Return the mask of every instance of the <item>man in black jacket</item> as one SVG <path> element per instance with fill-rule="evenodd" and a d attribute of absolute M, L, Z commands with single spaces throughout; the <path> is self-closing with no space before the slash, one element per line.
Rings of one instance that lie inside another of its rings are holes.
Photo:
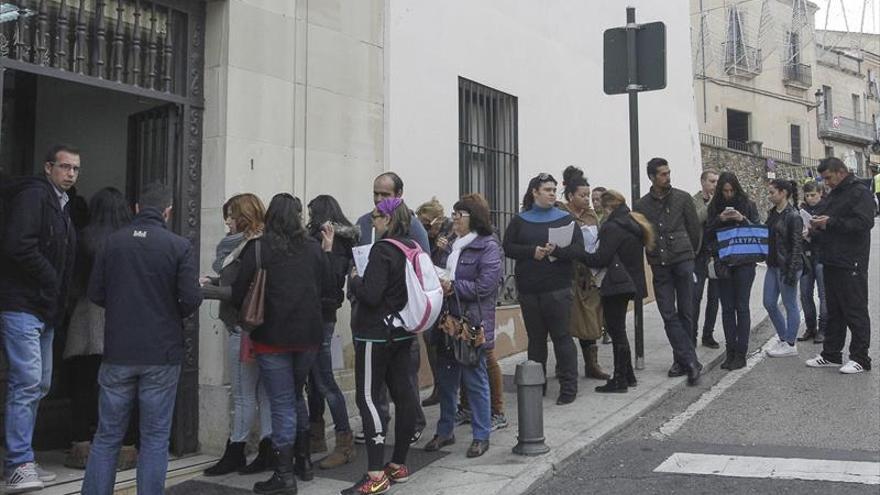
<path fill-rule="evenodd" d="M 871 369 L 871 360 L 868 353 L 870 338 L 870 322 L 868 310 L 868 270 L 870 247 L 870 231 L 874 224 L 874 205 L 870 190 L 853 176 L 842 161 L 834 157 L 821 160 L 817 169 L 831 190 L 819 215 L 812 218 L 810 229 L 823 232 L 818 241 L 821 245 L 820 256 L 824 269 L 824 279 L 828 319 L 823 350 L 820 355 L 805 362 L 810 367 L 839 367 L 841 373 L 850 374 L 860 373 Z M 848 363 L 842 364 L 842 350 L 845 342 L 847 326 L 852 333 Z"/>
<path fill-rule="evenodd" d="M 98 428 L 91 447 L 83 487 L 83 494 L 112 495 L 116 472 L 116 461 L 134 402 L 138 401 L 141 427 L 137 478 L 139 493 L 163 493 L 167 468 L 169 439 L 177 386 L 183 354 L 183 320 L 195 312 L 202 300 L 193 248 L 188 240 L 169 231 L 165 226 L 171 215 L 171 193 L 165 185 L 151 184 L 140 196 L 137 206 L 138 213 L 130 225 L 110 235 L 94 263 L 88 294 L 91 301 L 105 308 L 105 336 L 103 360 L 98 378 L 100 388 Z"/>
<path fill-rule="evenodd" d="M 8 364 L 5 428 L 6 457 L 4 469 L 7 493 L 43 488 L 43 483 L 54 480 L 55 475 L 42 470 L 36 465 L 31 444 L 39 401 L 49 392 L 51 384 L 53 335 L 63 316 L 65 299 L 71 277 L 76 243 L 75 229 L 71 221 L 68 192 L 76 182 L 80 169 L 80 155 L 74 147 L 58 144 L 49 150 L 44 165 L 45 177 L 32 177 L 10 181 L 2 186 L 2 231 L 0 237 L 0 325 Z"/>
<path fill-rule="evenodd" d="M 635 204 L 634 210 L 642 214 L 653 224 L 657 234 L 657 244 L 654 250 L 647 253 L 647 259 L 652 268 L 654 290 L 658 309 L 663 319 L 666 333 L 673 350 L 674 362 L 667 375 L 671 377 L 688 375 L 688 385 L 696 385 L 702 368 L 695 351 L 694 320 L 694 259 L 701 242 L 701 225 L 691 196 L 686 192 L 672 187 L 670 167 L 664 158 L 653 158 L 647 164 L 647 174 L 652 183 L 650 191 Z"/>

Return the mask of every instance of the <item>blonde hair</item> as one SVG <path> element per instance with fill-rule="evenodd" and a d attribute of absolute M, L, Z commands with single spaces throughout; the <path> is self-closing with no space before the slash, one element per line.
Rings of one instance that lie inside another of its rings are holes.
<path fill-rule="evenodd" d="M 417 216 L 423 216 L 432 221 L 436 219 L 444 216 L 444 207 L 435 196 L 431 200 L 424 203 L 417 208 L 416 213 Z"/>
<path fill-rule="evenodd" d="M 640 226 L 643 232 L 643 243 L 648 251 L 653 251 L 656 242 L 653 225 L 645 216 L 637 212 L 630 211 L 629 214 Z M 626 206 L 626 201 L 624 195 L 615 190 L 608 190 L 603 192 L 600 200 L 603 208 L 608 208 L 614 210 L 621 206 Z"/>
<path fill-rule="evenodd" d="M 243 233 L 249 237 L 264 231 L 266 210 L 263 204 L 259 198 L 253 194 L 249 193 L 244 193 L 232 197 L 229 201 L 228 213 L 234 220 L 236 224 L 236 230 Z"/>

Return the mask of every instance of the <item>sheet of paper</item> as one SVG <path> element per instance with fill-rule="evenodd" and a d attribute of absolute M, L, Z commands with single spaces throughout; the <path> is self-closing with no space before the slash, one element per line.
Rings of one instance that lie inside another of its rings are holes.
<path fill-rule="evenodd" d="M 353 258 L 359 276 L 363 277 L 368 264 L 369 255 L 373 244 L 358 246 L 352 248 Z"/>
<path fill-rule="evenodd" d="M 806 210 L 802 209 L 800 211 L 800 215 L 803 221 L 803 235 L 806 236 L 808 235 L 809 228 L 812 217 Z"/>
<path fill-rule="evenodd" d="M 596 252 L 598 248 L 598 226 L 582 226 L 581 229 L 584 239 L 585 251 L 592 254 Z"/>
<path fill-rule="evenodd" d="M 562 248 L 568 247 L 571 243 L 574 231 L 575 223 L 573 222 L 565 226 L 556 228 L 549 228 L 548 242 Z"/>

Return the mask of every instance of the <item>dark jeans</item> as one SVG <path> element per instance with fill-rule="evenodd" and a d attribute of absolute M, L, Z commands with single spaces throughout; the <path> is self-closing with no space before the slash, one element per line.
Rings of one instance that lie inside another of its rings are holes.
<path fill-rule="evenodd" d="M 706 310 L 702 333 L 702 339 L 712 338 L 719 308 L 719 297 L 717 280 L 708 279 L 708 269 L 709 257 L 701 256 L 695 260 L 695 272 L 696 277 L 694 299 L 694 311 L 693 324 L 692 328 L 694 341 L 696 341 L 699 328 L 699 318 L 701 310 L 701 305 L 704 292 L 706 292 Z"/>
<path fill-rule="evenodd" d="M 573 296 L 571 287 L 551 292 L 538 294 L 519 294 L 519 300 L 528 338 L 528 359 L 542 364 L 546 377 L 546 366 L 548 355 L 547 340 L 548 334 L 553 342 L 556 361 L 556 372 L 560 385 L 560 395 L 576 396 L 578 390 L 577 351 L 569 331 L 569 325 Z"/>
<path fill-rule="evenodd" d="M 693 331 L 694 312 L 693 308 L 694 298 L 694 260 L 688 260 L 669 266 L 652 265 L 654 291 L 658 309 L 664 322 L 666 334 L 673 351 L 674 362 L 684 367 L 698 362 L 695 350 Z"/>
<path fill-rule="evenodd" d="M 856 272 L 841 268 L 824 266 L 824 275 L 828 312 L 828 321 L 822 355 L 826 360 L 837 363 L 842 362 L 842 351 L 846 336 L 846 330 L 848 326 L 852 334 L 849 350 L 849 359 L 858 363 L 866 369 L 871 369 L 871 360 L 868 354 L 870 339 L 870 321 L 868 309 L 868 271 Z"/>
<path fill-rule="evenodd" d="M 756 272 L 756 268 L 754 264 L 730 267 L 730 277 L 718 280 L 722 311 L 722 320 L 727 347 L 737 352 L 747 353 L 751 328 L 750 309 L 750 295 Z"/>
<path fill-rule="evenodd" d="M 420 347 L 418 336 L 411 341 L 413 341 L 410 347 L 410 380 L 412 388 L 416 391 L 415 418 L 414 429 L 421 432 L 426 426 L 426 419 L 419 400 L 419 391 Z"/>
<path fill-rule="evenodd" d="M 632 365 L 631 352 L 626 332 L 626 317 L 628 305 L 633 298 L 633 294 L 622 294 L 602 297 L 602 305 L 606 332 L 612 340 L 614 363 L 614 377 L 618 379 L 626 379 L 627 375 L 632 372 Z"/>
<path fill-rule="evenodd" d="M 335 326 L 335 322 L 326 322 L 324 326 L 324 340 L 319 350 L 309 377 L 308 409 L 310 421 L 317 422 L 323 419 L 325 408 L 325 399 L 329 406 L 334 424 L 335 431 L 340 433 L 351 431 L 347 409 L 344 396 L 335 379 L 332 365 L 331 344 Z"/>
<path fill-rule="evenodd" d="M 117 460 L 132 408 L 137 401 L 140 412 L 140 445 L 137 463 L 137 494 L 142 495 L 160 495 L 164 493 L 172 419 L 180 370 L 180 365 L 115 365 L 104 363 L 101 367 L 98 379 L 100 385 L 99 426 L 91 446 L 81 493 L 89 495 L 111 495 L 115 484 Z"/>
<path fill-rule="evenodd" d="M 416 411 L 418 407 L 418 390 L 413 388 L 411 378 L 411 349 L 416 338 L 411 338 L 400 341 L 385 343 L 354 341 L 355 353 L 356 400 L 363 423 L 368 460 L 368 471 L 381 471 L 384 466 L 384 446 L 386 441 L 388 417 L 381 411 L 388 411 L 387 395 L 393 400 L 395 407 L 395 442 L 391 462 L 398 464 L 405 464 L 409 448 L 409 440 L 413 434 Z M 387 386 L 388 394 L 384 393 Z"/>
<path fill-rule="evenodd" d="M 272 443 L 276 449 L 294 446 L 297 431 L 308 432 L 308 413 L 303 392 L 306 380 L 314 363 L 316 352 L 289 352 L 256 354 L 266 392 L 269 397 L 272 421 Z"/>
<path fill-rule="evenodd" d="M 828 320 L 826 299 L 824 277 L 824 267 L 819 261 L 818 256 L 813 255 L 807 258 L 810 265 L 804 269 L 803 273 L 800 280 L 800 293 L 801 303 L 803 310 L 806 329 L 814 331 L 818 330 L 824 335 Z M 814 297 L 814 287 L 817 291 L 819 300 L 818 317 L 817 319 L 817 308 Z"/>

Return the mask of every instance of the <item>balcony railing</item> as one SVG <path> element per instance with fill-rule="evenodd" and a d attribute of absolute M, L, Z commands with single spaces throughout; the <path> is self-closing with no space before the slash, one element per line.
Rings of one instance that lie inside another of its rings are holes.
<path fill-rule="evenodd" d="M 754 77 L 762 72 L 762 60 L 761 49 L 742 44 L 743 43 L 723 42 L 722 47 L 724 56 L 725 70 L 728 75 L 733 75 L 745 77 Z"/>
<path fill-rule="evenodd" d="M 861 61 L 857 58 L 835 50 L 820 47 L 816 49 L 818 62 L 824 65 L 857 74 L 862 73 L 862 66 Z"/>
<path fill-rule="evenodd" d="M 784 66 L 783 71 L 783 81 L 786 85 L 800 87 L 808 90 L 812 85 L 812 73 L 811 66 L 809 65 L 797 63 L 789 63 Z"/>
<path fill-rule="evenodd" d="M 873 125 L 869 123 L 845 117 L 829 115 L 821 112 L 818 116 L 818 123 L 819 137 L 846 141 L 864 145 L 869 144 L 876 140 L 878 137 Z"/>
<path fill-rule="evenodd" d="M 746 153 L 762 158 L 774 160 L 776 162 L 783 162 L 792 165 L 815 169 L 820 160 L 813 158 L 802 155 L 793 155 L 789 153 L 762 146 L 757 142 L 748 143 L 732 140 L 726 138 L 704 133 L 699 134 L 701 144 L 717 148 L 725 148 Z"/>

